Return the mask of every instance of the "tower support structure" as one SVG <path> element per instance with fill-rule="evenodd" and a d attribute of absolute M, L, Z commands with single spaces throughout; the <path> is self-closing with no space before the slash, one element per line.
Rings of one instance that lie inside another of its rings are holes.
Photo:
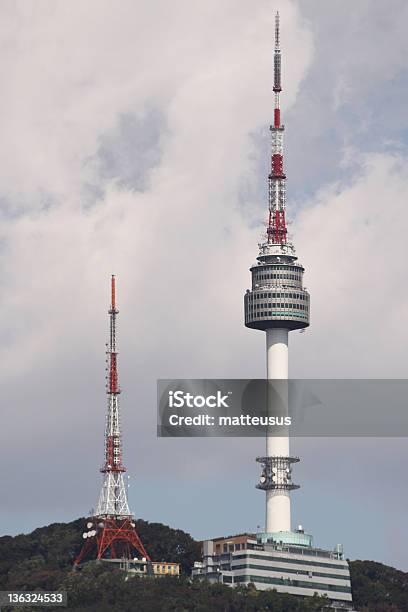
<path fill-rule="evenodd" d="M 118 378 L 117 327 L 117 316 L 119 311 L 116 306 L 116 278 L 112 274 L 111 281 L 111 304 L 108 312 L 110 318 L 109 341 L 106 346 L 107 366 L 107 384 L 106 388 L 108 401 L 105 432 L 105 454 L 103 466 L 100 471 L 103 475 L 103 482 L 95 515 L 88 519 L 86 529 L 83 534 L 84 544 L 81 551 L 75 561 L 75 566 L 79 565 L 92 555 L 97 559 L 107 558 L 112 559 L 120 558 L 131 559 L 136 553 L 142 556 L 145 560 L 150 561 L 150 557 L 146 551 L 137 532 L 134 517 L 129 508 L 127 492 L 124 476 L 126 470 L 122 461 L 122 441 L 120 421 L 119 398 L 120 390 Z"/>

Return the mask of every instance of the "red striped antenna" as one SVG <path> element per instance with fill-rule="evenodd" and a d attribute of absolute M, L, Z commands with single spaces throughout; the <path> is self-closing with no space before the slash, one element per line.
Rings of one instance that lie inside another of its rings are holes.
<path fill-rule="evenodd" d="M 270 128 L 272 137 L 271 171 L 268 177 L 269 187 L 269 215 L 267 231 L 268 244 L 285 244 L 287 239 L 287 233 L 285 211 L 286 177 L 284 173 L 283 158 L 283 137 L 284 127 L 281 123 L 280 94 L 282 90 L 281 77 L 280 21 L 278 11 L 275 17 L 275 36 L 273 89 L 274 93 L 274 121 Z"/>

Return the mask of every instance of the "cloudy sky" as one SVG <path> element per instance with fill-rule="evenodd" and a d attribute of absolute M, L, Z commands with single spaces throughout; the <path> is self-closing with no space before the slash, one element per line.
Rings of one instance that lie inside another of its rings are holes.
<path fill-rule="evenodd" d="M 15 534 L 55 521 L 75 519 L 95 507 L 100 485 L 105 407 L 104 376 L 109 274 L 118 274 L 121 396 L 130 503 L 136 516 L 182 528 L 199 538 L 256 529 L 264 520 L 264 495 L 254 488 L 259 472 L 253 457 L 264 452 L 261 439 L 163 440 L 156 437 L 156 378 L 261 378 L 264 374 L 264 334 L 243 327 L 243 298 L 265 218 L 271 96 L 274 10 L 281 11 L 284 82 L 283 100 L 290 231 L 306 271 L 305 281 L 312 297 L 312 325 L 305 334 L 291 333 L 290 375 L 302 378 L 406 378 L 407 317 L 408 135 L 406 112 L 408 4 L 403 0 L 360 0 L 352 5 L 339 0 L 285 0 L 127 1 L 1 0 L 0 25 L 1 384 L 2 392 L 0 532 Z M 292 451 L 303 456 L 295 475 L 302 488 L 293 495 L 294 525 L 301 522 L 319 545 L 330 547 L 341 541 L 349 557 L 375 559 L 408 570 L 406 507 L 408 502 L 406 439 L 294 439 Z"/>

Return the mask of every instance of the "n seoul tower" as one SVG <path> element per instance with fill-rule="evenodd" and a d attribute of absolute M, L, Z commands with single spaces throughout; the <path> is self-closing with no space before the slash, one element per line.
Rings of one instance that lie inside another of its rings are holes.
<path fill-rule="evenodd" d="M 275 104 L 273 122 L 270 128 L 272 138 L 271 169 L 268 177 L 269 193 L 269 214 L 265 239 L 259 246 L 257 261 L 250 269 L 252 276 L 252 288 L 246 292 L 244 302 L 246 327 L 266 331 L 266 356 L 268 380 L 278 379 L 283 380 L 288 379 L 288 339 L 289 331 L 309 327 L 309 295 L 302 283 L 304 268 L 297 260 L 294 247 L 287 237 L 285 202 L 286 186 L 286 178 L 283 161 L 283 141 L 284 127 L 281 121 L 280 101 L 281 85 L 281 59 L 279 21 L 279 12 L 275 19 L 274 78 L 273 92 Z M 266 456 L 257 458 L 263 467 L 258 488 L 266 492 L 266 507 L 265 536 L 273 538 L 284 532 L 291 532 L 290 491 L 299 487 L 292 482 L 292 464 L 300 460 L 289 455 L 289 436 L 275 437 L 266 435 Z"/>
<path fill-rule="evenodd" d="M 191 575 L 232 586 L 254 585 L 257 590 L 271 589 L 304 597 L 325 596 L 330 602 L 330 609 L 353 611 L 350 571 L 340 543 L 332 551 L 314 547 L 312 535 L 306 533 L 301 526 L 292 531 L 291 524 L 290 491 L 299 487 L 292 480 L 292 467 L 299 459 L 290 455 L 289 436 L 282 431 L 276 438 L 267 430 L 265 456 L 256 458 L 263 465 L 257 488 L 266 492 L 266 519 L 264 532 L 240 534 L 203 541 L 202 560 L 194 564 Z M 267 380 L 274 381 L 267 385 L 268 416 L 284 416 L 288 406 L 288 337 L 291 330 L 301 330 L 309 326 L 309 295 L 302 283 L 304 269 L 297 259 L 295 250 L 287 235 L 285 204 L 285 177 L 283 162 L 283 139 L 284 127 L 281 123 L 280 103 L 281 83 L 281 56 L 279 34 L 279 14 L 276 13 L 273 87 L 275 102 L 273 124 L 270 128 L 272 137 L 271 169 L 268 177 L 269 191 L 269 211 L 266 235 L 260 245 L 256 263 L 251 267 L 252 287 L 247 290 L 244 301 L 246 327 L 265 331 L 266 337 Z"/>

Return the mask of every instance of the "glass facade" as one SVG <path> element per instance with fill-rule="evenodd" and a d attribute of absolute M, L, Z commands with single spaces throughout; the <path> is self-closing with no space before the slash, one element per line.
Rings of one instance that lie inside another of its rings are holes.
<path fill-rule="evenodd" d="M 245 326 L 263 330 L 273 327 L 283 327 L 289 329 L 300 329 L 309 326 L 309 315 L 310 297 L 308 292 L 304 289 L 302 284 L 304 268 L 292 259 L 284 263 L 276 264 L 261 262 L 251 268 L 252 276 L 252 289 L 248 290 L 244 298 Z"/>

